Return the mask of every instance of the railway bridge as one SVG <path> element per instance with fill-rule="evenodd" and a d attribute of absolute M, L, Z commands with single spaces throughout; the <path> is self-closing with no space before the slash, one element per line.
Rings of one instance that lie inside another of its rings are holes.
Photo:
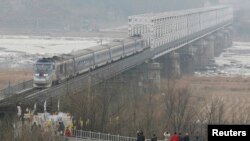
<path fill-rule="evenodd" d="M 43 89 L 34 89 L 32 85 L 32 80 L 23 83 L 15 86 L 4 89 L 0 91 L 0 111 L 11 105 L 15 105 L 19 102 L 24 103 L 43 103 L 44 100 L 58 97 L 62 95 L 69 94 L 73 91 L 76 92 L 80 92 L 92 85 L 94 85 L 106 80 L 142 64 L 143 68 L 149 69 L 149 77 L 147 77 L 156 83 L 160 83 L 159 69 L 170 72 L 171 76 L 179 77 L 181 70 L 187 73 L 191 73 L 194 68 L 202 68 L 210 63 L 214 56 L 218 55 L 221 51 L 232 44 L 232 30 L 231 26 L 233 18 L 233 8 L 226 6 L 218 6 L 216 7 L 209 7 L 159 13 L 152 13 L 130 16 L 128 19 L 128 35 L 132 37 L 140 37 L 144 39 L 145 45 L 149 47 L 143 51 L 95 69 L 81 75 L 75 78 L 49 88 Z M 145 75 L 143 72 L 139 75 Z"/>

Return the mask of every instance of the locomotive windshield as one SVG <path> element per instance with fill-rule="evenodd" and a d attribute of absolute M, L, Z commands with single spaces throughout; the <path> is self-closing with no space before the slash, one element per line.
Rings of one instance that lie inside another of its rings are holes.
<path fill-rule="evenodd" d="M 49 58 L 41 58 L 43 59 L 39 59 L 34 65 L 34 69 L 33 67 L 34 70 L 33 70 L 35 74 L 39 74 L 39 76 L 45 74 L 50 74 L 52 72 L 53 66 L 53 59 Z"/>
<path fill-rule="evenodd" d="M 52 64 L 35 64 L 34 67 L 34 71 L 37 73 L 44 73 L 49 74 L 52 70 Z"/>

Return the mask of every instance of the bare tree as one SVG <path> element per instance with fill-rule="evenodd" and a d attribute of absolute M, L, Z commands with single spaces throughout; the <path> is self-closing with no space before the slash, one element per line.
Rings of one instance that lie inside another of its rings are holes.
<path fill-rule="evenodd" d="M 196 117 L 197 109 L 196 105 L 190 101 L 191 96 L 191 92 L 188 86 L 180 87 L 179 87 L 177 83 L 172 81 L 173 82 L 167 81 L 169 82 L 164 82 L 165 85 L 161 87 L 163 87 L 162 92 L 165 96 L 164 102 L 165 104 L 165 115 L 166 129 L 167 127 L 169 131 L 175 132 L 176 131 L 180 132 L 193 130 L 194 117 Z"/>

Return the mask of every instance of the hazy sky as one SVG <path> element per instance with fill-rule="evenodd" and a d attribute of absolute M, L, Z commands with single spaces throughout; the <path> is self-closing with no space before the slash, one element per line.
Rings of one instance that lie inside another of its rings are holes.
<path fill-rule="evenodd" d="M 43 31 L 43 30 L 52 32 L 55 31 L 73 31 L 86 30 L 90 28 L 98 28 L 108 26 L 113 26 L 127 23 L 127 17 L 134 14 L 138 14 L 152 12 L 159 12 L 163 11 L 202 7 L 205 0 L 0 0 L 0 31 L 11 31 L 9 30 L 17 31 L 21 30 L 25 31 L 27 30 L 33 32 Z M 235 5 L 241 4 L 245 7 L 249 7 L 249 0 L 229 0 L 239 2 Z M 214 3 L 218 0 L 209 0 Z"/>
<path fill-rule="evenodd" d="M 178 9 L 198 7 L 202 5 L 202 0 L 0 0 L 0 28 L 47 28 L 51 29 L 64 28 L 80 28 L 85 26 L 89 26 L 89 24 L 96 24 L 97 27 L 99 23 L 106 24 L 113 23 L 121 21 L 125 21 L 129 15 L 151 12 L 155 12 Z"/>

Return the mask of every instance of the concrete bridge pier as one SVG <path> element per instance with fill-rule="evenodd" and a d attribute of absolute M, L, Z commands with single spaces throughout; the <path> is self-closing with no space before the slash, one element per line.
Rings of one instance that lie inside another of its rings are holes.
<path fill-rule="evenodd" d="M 214 35 L 216 36 L 215 40 L 215 56 L 218 57 L 222 51 L 226 49 L 227 48 L 231 47 L 232 45 L 233 38 L 232 37 L 232 31 L 228 30 L 224 30 Z"/>
<path fill-rule="evenodd" d="M 213 59 L 214 59 L 214 48 L 215 40 L 214 42 L 215 38 L 213 35 L 210 36 L 205 39 L 207 41 L 207 45 L 205 49 L 206 56 L 208 57 L 209 61 Z"/>
<path fill-rule="evenodd" d="M 151 61 L 146 61 L 146 63 L 142 65 L 139 69 L 137 73 L 138 75 L 138 84 L 141 89 L 142 93 L 155 93 L 160 91 L 161 79 L 160 70 L 161 68 L 160 63 L 153 61 L 155 60 L 149 60 Z"/>
<path fill-rule="evenodd" d="M 195 68 L 198 69 L 203 69 L 207 66 L 213 63 L 212 59 L 213 61 L 215 54 L 215 36 L 211 35 L 207 37 L 199 40 L 193 44 L 193 45 L 195 49 L 193 49 L 194 51 L 194 60 Z"/>
<path fill-rule="evenodd" d="M 193 47 L 191 43 L 190 45 L 188 45 L 180 49 L 179 49 L 178 53 L 179 51 L 180 61 L 180 66 L 181 74 L 192 75 L 194 72 L 194 56 Z"/>
<path fill-rule="evenodd" d="M 227 49 L 229 46 L 229 34 L 230 34 L 228 30 L 223 30 L 222 32 L 223 36 L 223 40 L 222 41 L 223 45 L 223 49 Z"/>
<path fill-rule="evenodd" d="M 233 42 L 232 30 L 230 29 L 226 29 L 222 31 L 223 34 L 225 39 L 224 42 L 224 43 L 226 47 L 227 48 L 231 47 Z"/>
<path fill-rule="evenodd" d="M 229 47 L 232 47 L 233 43 L 233 27 L 231 26 L 225 29 L 228 30 L 228 34 L 229 32 L 228 37 L 228 41 Z"/>
<path fill-rule="evenodd" d="M 161 72 L 162 75 L 160 75 L 164 78 L 179 78 L 180 76 L 180 57 L 179 53 L 172 52 L 168 54 L 159 58 L 159 62 L 160 62 L 162 67 Z"/>
<path fill-rule="evenodd" d="M 208 61 L 208 65 L 213 62 L 212 60 L 214 59 L 215 53 L 214 55 L 215 41 L 215 37 L 212 35 L 210 36 L 205 39 L 207 42 L 205 49 L 205 53 L 207 57 Z"/>
<path fill-rule="evenodd" d="M 211 55 L 210 50 L 211 50 L 213 49 L 209 48 L 209 44 L 207 40 L 203 39 L 201 39 L 199 40 L 193 44 L 195 52 L 194 55 L 194 68 L 197 69 L 204 69 L 209 63 L 209 59 Z"/>
<path fill-rule="evenodd" d="M 214 51 L 215 57 L 218 57 L 223 50 L 224 48 L 224 37 L 222 33 L 216 33 L 215 36 L 215 44 Z"/>

